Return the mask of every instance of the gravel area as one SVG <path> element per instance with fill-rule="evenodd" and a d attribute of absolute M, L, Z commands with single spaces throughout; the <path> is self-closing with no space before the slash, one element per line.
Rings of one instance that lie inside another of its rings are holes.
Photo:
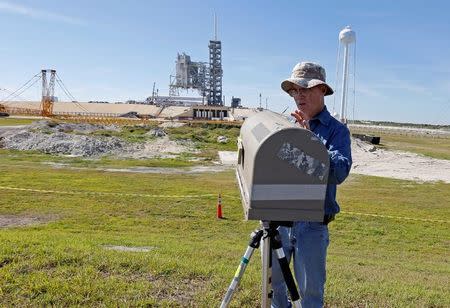
<path fill-rule="evenodd" d="M 10 128 L 8 129 L 0 130 L 0 148 L 14 149 L 19 150 L 33 150 L 51 154 L 58 154 L 76 157 L 97 157 L 108 155 L 124 158 L 152 158 L 156 157 L 167 158 L 175 157 L 179 154 L 186 152 L 195 152 L 194 145 L 192 142 L 179 142 L 171 140 L 160 129 L 157 134 L 155 131 L 150 132 L 157 138 L 141 143 L 132 143 L 114 136 L 90 135 L 97 131 L 120 131 L 119 127 L 112 125 L 107 126 L 103 125 L 83 124 L 57 123 L 46 121 L 40 121 L 28 126 L 21 126 L 14 129 Z"/>

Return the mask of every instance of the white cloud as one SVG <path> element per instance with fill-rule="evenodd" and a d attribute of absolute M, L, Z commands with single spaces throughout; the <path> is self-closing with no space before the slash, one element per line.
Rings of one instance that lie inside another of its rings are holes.
<path fill-rule="evenodd" d="M 85 23 L 83 20 L 61 14 L 51 12 L 43 10 L 33 8 L 4 1 L 0 1 L 0 12 L 4 12 L 9 13 L 20 15 L 37 19 L 53 21 L 61 22 L 74 25 L 84 25 Z"/>

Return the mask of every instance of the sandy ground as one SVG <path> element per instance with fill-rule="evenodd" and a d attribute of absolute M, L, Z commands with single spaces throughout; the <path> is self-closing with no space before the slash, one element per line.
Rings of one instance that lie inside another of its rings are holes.
<path fill-rule="evenodd" d="M 395 151 L 390 151 L 376 148 L 372 145 L 361 141 L 357 139 L 352 139 L 352 152 L 353 160 L 352 173 L 385 177 L 400 179 L 412 180 L 420 182 L 437 181 L 443 181 L 450 184 L 450 161 L 431 158 L 416 154 L 407 152 Z"/>
<path fill-rule="evenodd" d="M 416 154 L 407 152 L 396 151 L 392 151 L 376 148 L 375 146 L 353 138 L 352 141 L 352 151 L 353 163 L 351 173 L 400 179 L 417 181 L 418 182 L 442 181 L 450 184 L 450 161 L 431 158 Z M 235 164 L 237 160 L 236 152 L 221 152 L 219 155 L 224 165 Z"/>
<path fill-rule="evenodd" d="M 0 228 L 13 227 L 21 227 L 31 225 L 39 224 L 48 222 L 56 219 L 56 217 L 48 216 L 34 216 L 4 215 L 0 215 Z"/>
<path fill-rule="evenodd" d="M 444 137 L 450 137 L 450 130 L 446 129 L 434 129 L 418 128 L 398 126 L 386 126 L 380 125 L 352 124 L 348 124 L 349 128 L 351 129 L 353 128 L 367 130 L 375 132 L 396 133 L 403 135 L 417 135 L 437 137 L 441 136 Z"/>
<path fill-rule="evenodd" d="M 41 164 L 49 165 L 56 169 L 86 170 L 92 170 L 110 172 L 133 173 L 166 174 L 182 174 L 205 173 L 209 173 L 220 172 L 230 170 L 230 165 L 223 165 L 219 164 L 210 166 L 196 166 L 179 168 L 161 167 L 140 167 L 118 168 L 98 168 L 76 167 L 70 166 L 69 164 L 49 162 L 44 162 Z"/>

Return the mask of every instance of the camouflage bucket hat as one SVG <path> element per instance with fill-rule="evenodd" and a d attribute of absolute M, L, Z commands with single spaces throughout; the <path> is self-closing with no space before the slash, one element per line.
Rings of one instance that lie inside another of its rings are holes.
<path fill-rule="evenodd" d="M 326 83 L 326 74 L 324 68 L 318 64 L 310 62 L 301 62 L 296 64 L 292 71 L 291 77 L 285 80 L 281 84 L 281 88 L 287 93 L 293 88 L 293 84 L 297 85 L 304 88 L 311 88 L 318 85 L 322 84 L 326 86 L 327 88 L 325 95 L 330 95 L 334 93 L 333 89 Z"/>

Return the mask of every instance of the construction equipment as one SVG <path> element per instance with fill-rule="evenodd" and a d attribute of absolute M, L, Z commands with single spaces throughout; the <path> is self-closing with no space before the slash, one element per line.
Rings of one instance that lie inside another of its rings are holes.
<path fill-rule="evenodd" d="M 54 93 L 54 89 L 56 73 L 56 70 L 43 69 L 41 71 L 42 87 L 41 112 L 41 116 L 49 117 L 53 115 L 53 104 L 55 100 Z M 50 76 L 49 82 L 47 82 L 47 72 L 49 72 Z"/>
<path fill-rule="evenodd" d="M 0 117 L 8 117 L 9 115 L 9 114 L 4 106 L 0 104 Z"/>

